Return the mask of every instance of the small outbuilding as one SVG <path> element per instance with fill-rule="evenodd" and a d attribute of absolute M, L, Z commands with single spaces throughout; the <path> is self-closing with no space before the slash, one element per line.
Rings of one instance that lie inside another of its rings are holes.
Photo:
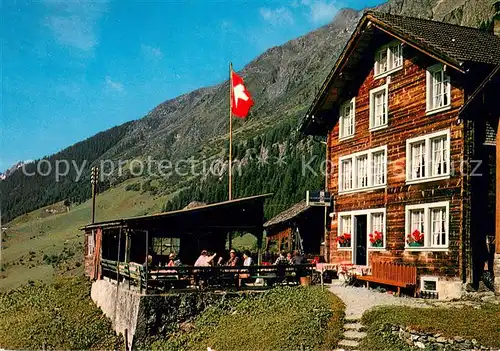
<path fill-rule="evenodd" d="M 299 202 L 272 218 L 263 225 L 266 232 L 266 249 L 270 249 L 271 246 L 275 246 L 278 251 L 284 250 L 290 252 L 294 250 L 298 250 L 308 256 L 319 256 L 323 255 L 323 248 L 322 244 L 325 232 L 324 221 L 325 212 L 323 207 L 308 206 L 305 200 Z"/>

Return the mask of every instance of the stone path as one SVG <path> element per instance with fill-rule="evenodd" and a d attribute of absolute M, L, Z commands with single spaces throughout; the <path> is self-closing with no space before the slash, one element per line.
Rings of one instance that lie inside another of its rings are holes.
<path fill-rule="evenodd" d="M 367 334 L 362 330 L 363 326 L 360 322 L 362 316 L 365 312 L 374 307 L 387 305 L 419 307 L 431 307 L 432 305 L 423 300 L 412 298 L 398 297 L 363 288 L 348 286 L 342 286 L 342 282 L 334 281 L 329 290 L 340 298 L 346 304 L 344 331 L 344 339 L 340 341 L 338 346 L 342 349 L 354 350 L 358 348 L 360 342 Z"/>

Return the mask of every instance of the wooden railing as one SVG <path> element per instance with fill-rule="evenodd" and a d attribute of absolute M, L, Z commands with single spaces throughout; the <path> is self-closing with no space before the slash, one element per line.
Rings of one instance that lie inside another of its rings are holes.
<path fill-rule="evenodd" d="M 184 266 L 176 267 L 165 267 L 149 266 L 147 273 L 144 266 L 136 263 L 118 263 L 114 261 L 103 259 L 101 263 L 103 275 L 112 279 L 122 281 L 125 277 L 125 282 L 129 287 L 133 285 L 138 287 L 141 291 L 150 289 L 164 291 L 175 289 L 225 288 L 241 288 L 243 283 L 260 279 L 264 281 L 266 285 L 298 283 L 299 277 L 312 276 L 314 264 L 294 265 L 246 266 L 233 267 L 227 266 L 203 267 Z"/>

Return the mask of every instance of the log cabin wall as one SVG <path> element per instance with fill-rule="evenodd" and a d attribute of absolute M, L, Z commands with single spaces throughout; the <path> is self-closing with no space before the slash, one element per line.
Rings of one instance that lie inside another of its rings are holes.
<path fill-rule="evenodd" d="M 464 96 L 460 74 L 448 68 L 451 79 L 451 108 L 444 112 L 426 115 L 426 68 L 438 62 L 408 47 L 403 47 L 404 59 L 403 68 L 384 78 L 374 78 L 374 69 L 370 70 L 355 94 L 355 135 L 350 139 L 339 141 L 339 122 L 329 131 L 328 140 L 331 168 L 329 188 L 335 198 L 335 215 L 331 223 L 329 239 L 330 261 L 336 263 L 352 260 L 352 250 L 337 248 L 339 212 L 379 208 L 386 208 L 386 248 L 382 250 L 369 250 L 368 255 L 369 263 L 375 258 L 386 261 L 402 261 L 415 264 L 418 268 L 419 274 L 440 275 L 455 277 L 461 276 L 464 267 L 461 266 L 462 257 L 463 217 L 463 178 L 460 171 L 461 162 L 464 158 L 464 123 L 457 123 L 459 108 L 464 104 Z M 410 185 L 406 184 L 406 140 L 427 134 L 449 129 L 450 138 L 451 174 L 449 179 L 425 182 Z M 436 202 L 449 200 L 449 245 L 447 251 L 413 251 L 405 250 L 405 205 Z M 385 145 L 387 146 L 387 186 L 383 189 L 345 194 L 339 194 L 339 157 Z M 377 131 L 369 132 L 369 98 L 370 90 L 388 83 L 388 127 Z M 338 115 L 338 111 L 332 111 L 332 115 Z"/>

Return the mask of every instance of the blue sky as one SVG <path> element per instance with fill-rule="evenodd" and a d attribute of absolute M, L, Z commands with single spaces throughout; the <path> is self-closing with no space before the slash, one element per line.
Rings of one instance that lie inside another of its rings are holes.
<path fill-rule="evenodd" d="M 347 7 L 358 9 L 377 5 L 382 0 L 346 0 L 341 1 L 321 0 L 265 1 L 172 1 L 124 1 L 42 0 L 36 1 L 0 0 L 0 32 L 2 37 L 1 64 L 1 135 L 0 171 L 20 160 L 35 159 L 56 152 L 96 133 L 127 121 L 140 118 L 162 101 L 203 86 L 216 84 L 226 79 L 230 60 L 237 71 L 267 49 L 304 34 L 329 22 L 340 8 Z"/>

